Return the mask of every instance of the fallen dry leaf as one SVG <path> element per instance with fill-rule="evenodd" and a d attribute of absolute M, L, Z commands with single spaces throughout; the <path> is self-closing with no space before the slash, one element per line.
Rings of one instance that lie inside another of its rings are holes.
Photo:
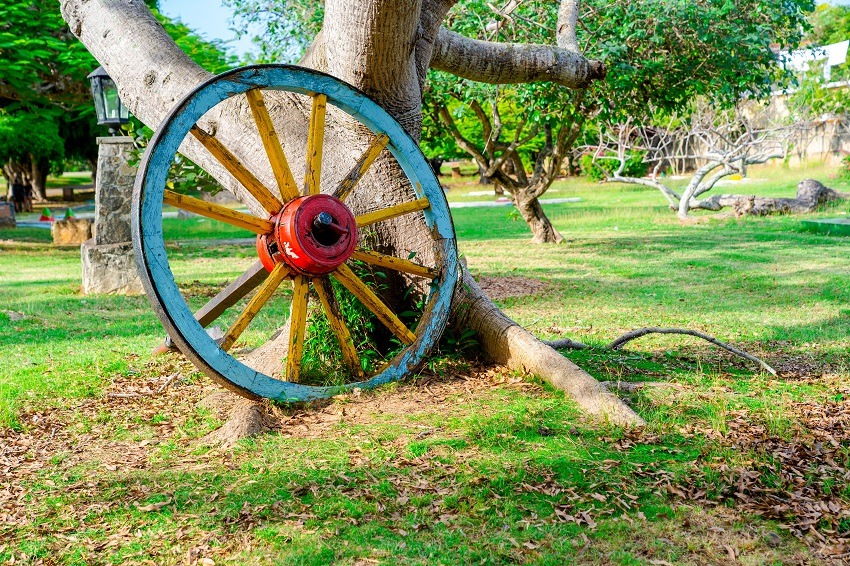
<path fill-rule="evenodd" d="M 142 506 L 137 505 L 137 509 L 142 512 L 150 512 L 157 511 L 161 509 L 167 505 L 171 503 L 172 499 L 170 497 L 168 500 L 154 503 Z"/>

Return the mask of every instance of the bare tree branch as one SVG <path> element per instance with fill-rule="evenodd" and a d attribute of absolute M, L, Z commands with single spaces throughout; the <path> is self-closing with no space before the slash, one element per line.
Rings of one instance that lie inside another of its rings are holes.
<path fill-rule="evenodd" d="M 738 203 L 733 199 L 710 199 L 701 202 L 696 198 L 711 190 L 723 179 L 736 173 L 746 176 L 747 165 L 764 163 L 772 159 L 784 157 L 793 139 L 795 127 L 775 122 L 767 112 L 759 106 L 742 104 L 731 111 L 720 110 L 707 104 L 699 104 L 687 121 L 679 121 L 680 125 L 674 125 L 673 116 L 667 126 L 645 126 L 634 124 L 629 120 L 619 124 L 610 124 L 603 128 L 597 145 L 586 148 L 592 152 L 593 161 L 603 172 L 607 182 L 621 182 L 653 187 L 659 190 L 681 219 L 687 218 L 690 210 L 697 208 L 719 209 L 726 202 Z M 681 196 L 667 186 L 658 176 L 663 167 L 693 167 L 690 179 Z M 643 164 L 655 164 L 650 178 L 637 178 L 625 174 L 627 164 L 636 152 L 645 152 Z M 601 166 L 602 160 L 617 163 L 612 167 Z M 736 207 L 742 211 L 747 207 Z"/>
<path fill-rule="evenodd" d="M 480 82 L 495 84 L 511 84 L 544 81 L 551 81 L 570 88 L 586 88 L 592 81 L 604 78 L 606 72 L 604 64 L 599 61 L 590 61 L 576 51 L 548 45 L 487 42 L 468 38 L 441 27 L 430 66 L 461 77 Z"/>
<path fill-rule="evenodd" d="M 621 336 L 609 344 L 606 348 L 616 350 L 621 349 L 625 344 L 633 340 L 649 334 L 675 334 L 688 335 L 700 338 L 718 346 L 736 355 L 756 363 L 773 375 L 777 375 L 776 370 L 758 358 L 721 341 L 709 335 L 696 330 L 672 328 L 668 328 L 646 327 L 629 332 Z"/>
<path fill-rule="evenodd" d="M 694 336 L 707 341 L 735 355 L 756 363 L 766 371 L 776 376 L 776 370 L 760 359 L 744 351 L 740 350 L 709 335 L 698 331 L 689 329 L 669 328 L 645 327 L 624 334 L 607 345 L 604 349 L 618 350 L 631 341 L 649 334 L 673 334 Z M 553 341 L 544 341 L 546 345 L 556 349 L 573 349 L 580 350 L 593 348 L 580 342 L 569 339 L 560 339 Z"/>

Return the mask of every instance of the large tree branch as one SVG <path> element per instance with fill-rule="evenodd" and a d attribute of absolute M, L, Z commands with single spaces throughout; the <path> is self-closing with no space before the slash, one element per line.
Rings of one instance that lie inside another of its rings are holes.
<path fill-rule="evenodd" d="M 499 43 L 475 40 L 441 28 L 439 32 L 431 63 L 431 67 L 451 73 L 461 77 L 480 82 L 496 84 L 511 84 L 544 81 L 551 81 L 570 88 L 585 88 L 594 80 L 604 78 L 606 71 L 603 62 L 589 60 L 576 51 L 553 46 L 532 44 Z"/>
<path fill-rule="evenodd" d="M 522 133 L 526 124 L 526 120 L 521 120 L 517 126 L 514 139 L 508 146 L 503 148 L 501 153 L 498 158 L 494 159 L 487 170 L 484 175 L 488 177 L 492 176 L 496 171 L 501 169 L 504 164 L 515 154 L 517 148 L 525 144 L 537 135 L 538 127 L 534 126 L 529 134 L 524 139 L 519 137 Z"/>
<path fill-rule="evenodd" d="M 477 100 L 473 99 L 470 103 L 471 107 L 482 127 L 482 136 L 485 141 L 483 153 L 486 154 L 488 159 L 492 159 L 495 151 L 495 145 L 496 141 L 500 135 L 501 124 L 498 124 L 499 131 L 494 133 L 492 123 Z M 494 106 L 495 109 L 495 101 Z"/>
<path fill-rule="evenodd" d="M 488 160 L 484 154 L 470 141 L 461 134 L 450 112 L 443 104 L 438 107 L 438 115 L 440 119 L 447 128 L 459 147 L 471 155 L 482 168 L 486 168 Z"/>

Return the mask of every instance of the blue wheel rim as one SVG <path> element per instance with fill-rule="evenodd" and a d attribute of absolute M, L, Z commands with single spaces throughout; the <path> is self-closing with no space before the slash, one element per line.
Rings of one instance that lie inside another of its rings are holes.
<path fill-rule="evenodd" d="M 242 68 L 217 76 L 196 88 L 175 107 L 154 135 L 141 162 L 134 189 L 132 224 L 137 265 L 148 296 L 155 310 L 181 351 L 203 371 L 229 388 L 248 397 L 262 397 L 285 402 L 304 401 L 332 396 L 354 388 L 369 388 L 401 379 L 416 369 L 439 340 L 449 316 L 453 292 L 458 278 L 457 256 L 454 229 L 445 195 L 430 166 L 416 143 L 388 113 L 359 90 L 327 74 L 290 65 L 263 65 Z M 425 222 L 433 236 L 441 275 L 431 284 L 425 308 L 416 331 L 416 340 L 393 359 L 385 369 L 368 380 L 327 387 L 306 385 L 277 379 L 250 368 L 220 348 L 197 321 L 179 290 L 168 262 L 162 228 L 162 206 L 168 171 L 181 143 L 193 125 L 209 110 L 226 99 L 255 88 L 287 91 L 309 95 L 320 93 L 327 95 L 328 104 L 338 107 L 375 133 L 384 133 L 391 139 L 387 147 L 407 176 L 417 198 L 427 197 L 431 206 L 424 211 Z"/>

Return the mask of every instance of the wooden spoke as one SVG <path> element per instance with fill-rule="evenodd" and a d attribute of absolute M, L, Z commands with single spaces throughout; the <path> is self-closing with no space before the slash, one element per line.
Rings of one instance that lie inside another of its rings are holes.
<path fill-rule="evenodd" d="M 314 195 L 320 193 L 320 185 L 326 106 L 326 94 L 317 94 L 313 96 L 308 136 L 307 159 L 304 190 L 304 195 Z"/>
<path fill-rule="evenodd" d="M 279 190 L 284 203 L 299 196 L 299 192 L 282 147 L 264 101 L 262 93 L 259 89 L 253 89 L 246 92 L 247 99 L 277 182 Z"/>
<path fill-rule="evenodd" d="M 272 222 L 213 203 L 208 202 L 165 189 L 163 202 L 181 209 L 245 229 L 258 234 L 265 234 L 270 232 L 274 226 Z"/>
<path fill-rule="evenodd" d="M 190 131 L 193 135 L 251 194 L 270 214 L 277 213 L 283 206 L 280 200 L 276 197 L 241 163 L 235 155 L 231 152 L 217 139 L 197 126 L 193 126 Z"/>
<path fill-rule="evenodd" d="M 308 295 L 308 280 L 306 276 L 298 275 L 293 278 L 294 287 L 291 306 L 289 346 L 287 357 L 287 380 L 294 382 L 299 381 L 302 359 L 306 326 Z"/>
<path fill-rule="evenodd" d="M 439 275 L 439 270 L 419 265 L 407 260 L 373 251 L 358 248 L 352 253 L 351 258 L 374 265 L 384 267 L 395 270 L 430 279 L 433 279 Z"/>
<path fill-rule="evenodd" d="M 319 298 L 330 325 L 339 342 L 343 358 L 346 365 L 355 376 L 362 376 L 363 372 L 360 363 L 359 357 L 349 331 L 344 321 L 334 294 L 330 280 L 326 277 L 313 279 L 314 288 Z"/>
<path fill-rule="evenodd" d="M 356 217 L 357 226 L 360 227 L 366 226 L 389 219 L 429 208 L 430 204 L 427 198 L 423 197 L 415 201 L 404 203 L 366 214 Z"/>
<path fill-rule="evenodd" d="M 202 327 L 206 327 L 219 317 L 225 310 L 233 305 L 264 281 L 270 274 L 259 260 L 240 276 L 228 285 L 199 310 L 195 313 L 195 317 Z"/>
<path fill-rule="evenodd" d="M 244 331 L 256 315 L 262 308 L 283 280 L 289 273 L 288 268 L 283 263 L 277 265 L 253 297 L 240 315 L 227 331 L 221 344 L 223 350 L 227 351 Z"/>
<path fill-rule="evenodd" d="M 386 146 L 390 138 L 385 134 L 380 134 L 373 139 L 370 145 L 362 155 L 358 161 L 339 185 L 333 195 L 344 202 L 355 186 L 364 175 Z"/>
<path fill-rule="evenodd" d="M 338 267 L 332 274 L 365 306 L 378 317 L 381 322 L 397 337 L 405 344 L 412 344 L 416 338 L 415 334 L 408 329 L 377 295 L 358 277 L 344 264 Z"/>

